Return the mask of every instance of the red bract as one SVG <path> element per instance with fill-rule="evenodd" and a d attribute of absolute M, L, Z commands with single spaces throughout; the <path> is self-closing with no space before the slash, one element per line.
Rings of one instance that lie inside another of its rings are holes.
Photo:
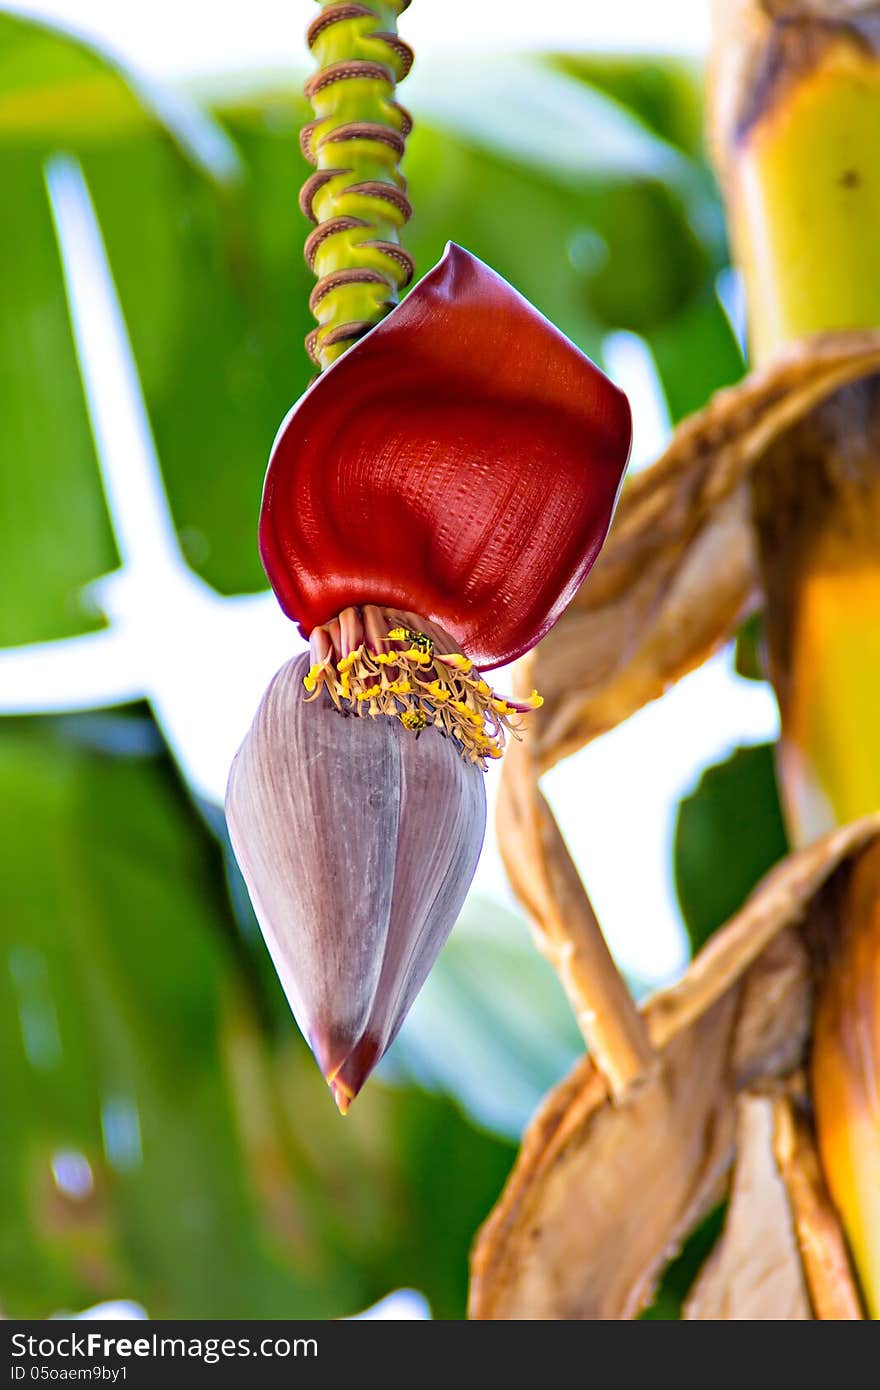
<path fill-rule="evenodd" d="M 580 351 L 495 272 L 452 243 L 443 258 L 396 309 L 318 378 L 285 419 L 274 445 L 266 481 L 260 524 L 260 548 L 267 575 L 283 608 L 305 635 L 350 607 L 374 604 L 402 607 L 441 625 L 476 664 L 487 669 L 514 659 L 534 646 L 560 616 L 594 562 L 609 527 L 629 451 L 631 428 L 627 399 Z"/>

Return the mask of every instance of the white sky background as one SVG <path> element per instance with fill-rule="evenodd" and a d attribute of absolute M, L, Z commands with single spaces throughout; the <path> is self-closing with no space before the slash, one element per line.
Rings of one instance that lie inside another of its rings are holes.
<path fill-rule="evenodd" d="M 148 694 L 191 784 L 201 793 L 221 799 L 229 763 L 273 671 L 290 655 L 296 634 L 268 597 L 222 600 L 186 570 L 169 523 L 149 430 L 100 245 L 75 167 L 58 163 L 49 179 L 61 243 L 75 239 L 78 255 L 64 267 L 108 496 L 113 508 L 126 569 L 96 585 L 96 599 L 113 620 L 112 630 L 84 640 L 60 677 L 55 665 L 60 645 L 0 655 L 0 711 L 101 703 L 95 692 Z M 671 840 L 676 806 L 704 768 L 738 746 L 776 736 L 777 712 L 768 688 L 736 678 L 726 652 L 620 728 L 571 758 L 547 776 L 545 787 L 620 964 L 648 984 L 665 982 L 681 970 L 687 951 L 672 887 Z M 176 80 L 244 70 L 305 66 L 303 34 L 317 7 L 309 0 L 250 0 L 235 4 L 201 0 L 45 0 L 13 6 L 20 12 L 63 22 L 153 78 Z M 708 37 L 707 0 L 616 0 L 613 4 L 574 0 L 415 0 L 400 29 L 420 54 L 459 47 L 557 48 L 704 53 Z M 656 455 L 669 429 L 649 355 L 633 335 L 617 334 L 607 344 L 606 367 L 632 397 L 636 427 L 635 456 L 639 464 Z M 490 830 L 475 887 L 507 902 L 509 893 Z M 54 690 L 54 699 L 32 697 L 33 690 Z M 210 691 L 212 719 L 204 719 L 206 691 Z M 490 798 L 497 780 L 490 769 Z"/>
<path fill-rule="evenodd" d="M 25 0 L 10 6 L 24 13 L 61 21 L 103 42 L 142 71 L 157 77 L 211 76 L 219 72 L 282 66 L 306 61 L 303 34 L 317 10 L 314 0 Z M 460 53 L 474 49 L 579 49 L 685 53 L 701 57 L 709 41 L 708 0 L 415 0 L 400 22 L 401 33 L 420 56 L 450 48 Z"/>

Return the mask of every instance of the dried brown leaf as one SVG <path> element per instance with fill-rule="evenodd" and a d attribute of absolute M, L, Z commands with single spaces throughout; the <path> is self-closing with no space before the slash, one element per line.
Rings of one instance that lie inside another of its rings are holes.
<path fill-rule="evenodd" d="M 582 1082 L 563 1109 L 553 1093 L 533 1125 L 507 1190 L 479 1239 L 474 1253 L 471 1316 L 483 1319 L 594 1319 L 631 1317 L 649 1300 L 654 1281 L 675 1237 L 702 1213 L 729 1165 L 733 1140 L 732 1093 L 725 1063 L 735 1022 L 736 998 L 732 992 L 668 1045 L 661 1069 L 616 1106 L 606 1099 L 594 1069 L 585 1061 L 575 1075 Z"/>
<path fill-rule="evenodd" d="M 733 985 L 787 926 L 802 922 L 809 906 L 834 869 L 845 860 L 857 855 L 880 831 L 880 816 L 873 816 L 837 830 L 812 845 L 788 857 L 767 874 L 737 914 L 708 940 L 677 985 L 655 995 L 648 1005 L 650 1032 L 655 1045 L 661 1046 L 713 1003 L 725 989 Z"/>
<path fill-rule="evenodd" d="M 546 702 L 535 726 L 537 766 L 542 771 L 629 716 L 699 664 L 733 635 L 741 621 L 759 605 L 760 588 L 747 483 L 752 470 L 779 436 L 840 387 L 880 369 L 880 331 L 820 335 L 798 345 L 778 361 L 714 396 L 705 409 L 681 424 L 664 456 L 625 487 L 609 539 L 598 561 L 568 610 L 523 665 L 522 682 L 537 686 Z"/>
<path fill-rule="evenodd" d="M 811 1320 L 812 1316 L 786 1190 L 779 1173 L 773 1147 L 774 1133 L 774 1101 L 768 1096 L 746 1094 L 737 1103 L 736 1156 L 729 1203 L 722 1235 L 686 1300 L 683 1315 L 686 1320 Z"/>
<path fill-rule="evenodd" d="M 471 1315 L 483 1319 L 596 1319 L 633 1317 L 649 1300 L 662 1267 L 715 1198 L 733 1156 L 736 1097 L 746 1089 L 800 1064 L 809 1006 L 809 982 L 803 946 L 795 928 L 832 872 L 880 835 L 880 815 L 840 830 L 786 860 L 767 877 L 742 909 L 699 955 L 679 984 L 650 1000 L 643 1013 L 657 1055 L 653 1068 L 616 1103 L 609 1098 L 598 1064 L 586 1057 L 546 1099 L 525 1136 L 520 1156 L 499 1202 L 477 1238 L 472 1263 Z M 540 867 L 545 883 L 552 866 Z"/>

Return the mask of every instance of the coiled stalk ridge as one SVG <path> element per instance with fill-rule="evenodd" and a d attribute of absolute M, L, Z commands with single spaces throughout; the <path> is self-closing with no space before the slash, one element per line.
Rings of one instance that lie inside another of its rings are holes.
<path fill-rule="evenodd" d="M 302 154 L 316 169 L 301 189 L 300 204 L 303 214 L 316 224 L 305 244 L 305 259 L 317 278 L 309 303 L 318 325 L 306 337 L 306 348 L 315 364 L 323 370 L 392 309 L 415 272 L 413 258 L 400 243 L 400 233 L 412 213 L 399 165 L 411 124 L 410 114 L 394 100 L 396 84 L 406 76 L 413 62 L 412 50 L 397 35 L 396 22 L 410 0 L 319 0 L 323 9 L 309 27 L 306 41 L 319 66 L 304 88 L 316 117 L 301 129 Z"/>

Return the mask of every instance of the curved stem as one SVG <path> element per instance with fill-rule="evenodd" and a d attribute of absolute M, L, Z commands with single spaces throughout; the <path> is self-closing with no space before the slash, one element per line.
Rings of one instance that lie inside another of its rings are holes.
<path fill-rule="evenodd" d="M 644 1019 L 612 957 L 585 888 L 568 851 L 551 810 L 540 791 L 533 740 L 527 728 L 522 741 L 508 748 L 496 810 L 496 830 L 499 846 L 511 886 L 529 917 L 539 945 L 557 971 L 597 1069 L 615 1100 L 622 1100 L 631 1088 L 652 1074 L 658 1061 Z"/>

